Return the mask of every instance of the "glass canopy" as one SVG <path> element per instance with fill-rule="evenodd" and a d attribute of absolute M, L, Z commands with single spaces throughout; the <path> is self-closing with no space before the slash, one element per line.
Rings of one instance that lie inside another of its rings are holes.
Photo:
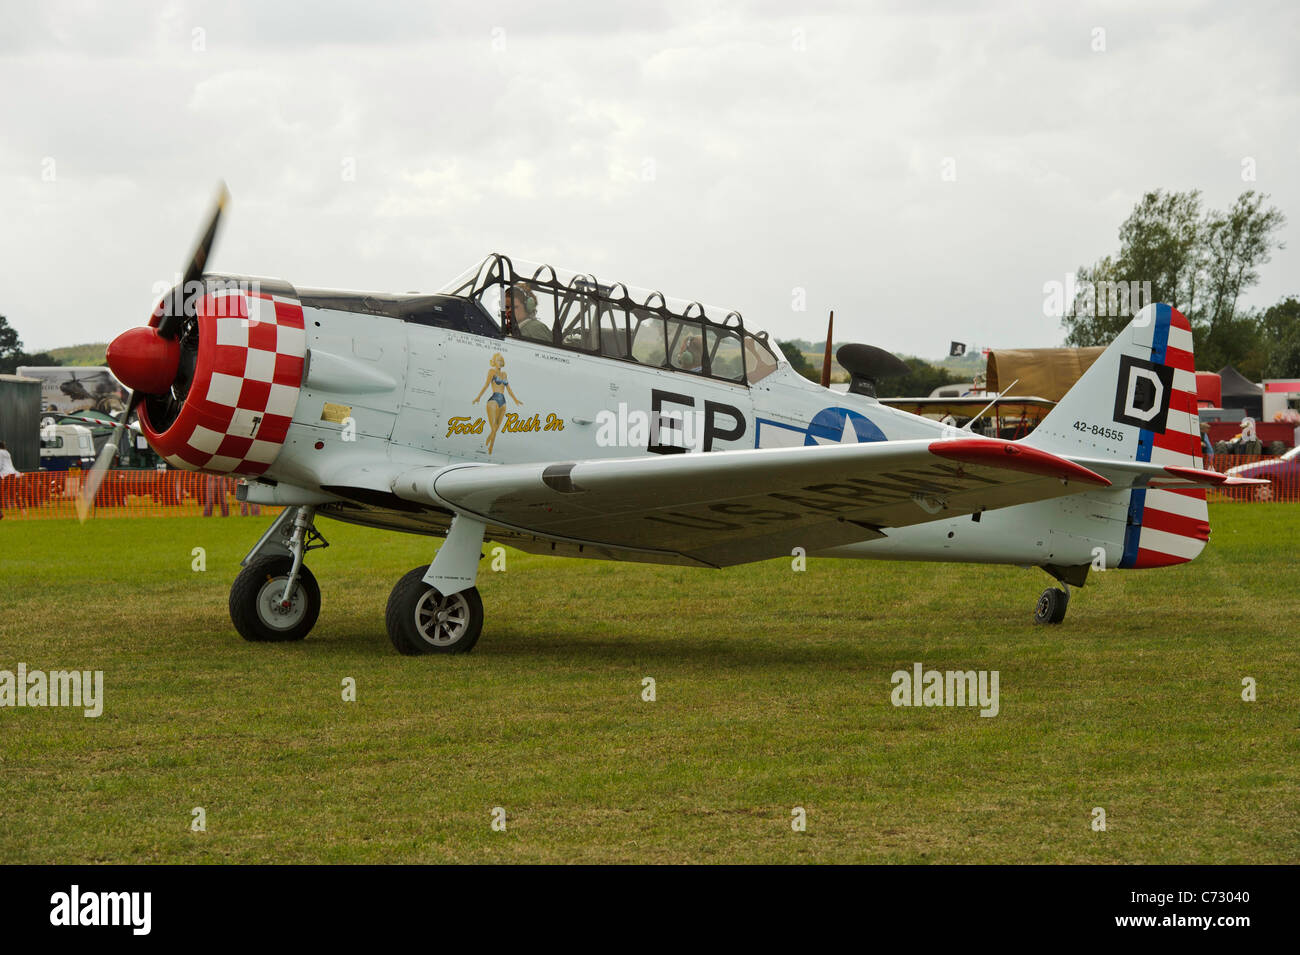
<path fill-rule="evenodd" d="M 505 335 L 550 346 L 738 383 L 756 383 L 776 369 L 780 361 L 765 332 L 746 330 L 740 313 L 664 296 L 660 292 L 598 281 L 594 276 L 492 254 L 478 266 L 459 275 L 440 291 L 475 301 L 494 320 Z"/>

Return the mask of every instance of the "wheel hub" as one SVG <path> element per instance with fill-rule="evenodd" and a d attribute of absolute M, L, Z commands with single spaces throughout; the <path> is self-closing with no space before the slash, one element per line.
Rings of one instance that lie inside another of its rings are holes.
<path fill-rule="evenodd" d="M 469 626 L 470 616 L 468 603 L 461 594 L 444 596 L 430 587 L 416 604 L 414 615 L 416 628 L 422 640 L 436 646 L 447 646 L 455 643 L 464 636 Z"/>
<path fill-rule="evenodd" d="M 259 617 L 266 626 L 279 630 L 287 630 L 297 625 L 304 617 L 307 609 L 301 584 L 296 585 L 287 604 L 281 600 L 287 576 L 270 577 L 262 586 L 257 596 L 257 608 Z"/>

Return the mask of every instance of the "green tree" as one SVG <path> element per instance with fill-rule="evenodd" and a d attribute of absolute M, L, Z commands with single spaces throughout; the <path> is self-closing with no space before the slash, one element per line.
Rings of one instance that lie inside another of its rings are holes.
<path fill-rule="evenodd" d="M 1215 369 L 1231 362 L 1246 374 L 1262 373 L 1269 355 L 1258 315 L 1240 308 L 1241 293 L 1258 283 L 1260 266 L 1268 262 L 1274 249 L 1285 247 L 1275 236 L 1287 220 L 1278 208 L 1265 205 L 1267 196 L 1248 189 L 1226 211 L 1204 210 L 1199 191 L 1167 192 L 1158 189 L 1143 196 L 1119 230 L 1120 250 L 1077 271 L 1077 291 L 1063 318 L 1067 346 L 1109 345 L 1140 307 L 1155 301 L 1168 303 L 1183 312 L 1192 323 L 1199 367 Z"/>
<path fill-rule="evenodd" d="M 1091 290 L 1091 296 L 1083 291 L 1075 295 L 1063 320 L 1068 329 L 1065 341 L 1067 347 L 1085 347 L 1097 343 L 1110 343 L 1130 320 L 1129 316 L 1107 307 L 1109 300 L 1104 298 L 1102 308 L 1097 307 L 1095 290 L 1113 288 L 1121 281 L 1116 263 L 1112 257 L 1105 256 L 1092 266 L 1080 266 L 1076 273 L 1076 286 L 1082 290 Z"/>
<path fill-rule="evenodd" d="M 961 376 L 916 357 L 902 357 L 910 370 L 908 374 L 879 379 L 877 383 L 877 395 L 882 398 L 905 397 L 926 397 L 936 388 L 943 385 L 958 383 L 970 384 L 970 379 Z"/>
<path fill-rule="evenodd" d="M 1196 364 L 1199 369 L 1215 371 L 1227 365 L 1232 365 L 1248 379 L 1256 381 L 1263 377 L 1267 358 L 1267 349 L 1262 337 L 1258 314 L 1246 314 L 1222 317 L 1213 325 L 1194 323 L 1194 341 Z"/>
<path fill-rule="evenodd" d="M 777 343 L 795 371 L 812 381 L 820 382 L 820 369 L 814 367 L 808 360 L 796 342 L 785 341 Z"/>
<path fill-rule="evenodd" d="M 1266 358 L 1261 377 L 1274 378 L 1285 378 L 1300 377 L 1300 298 L 1292 296 L 1274 305 L 1264 312 L 1259 323 L 1260 333 Z"/>
<path fill-rule="evenodd" d="M 1237 303 L 1242 292 L 1259 282 L 1259 266 L 1270 261 L 1272 248 L 1284 246 L 1274 241 L 1273 234 L 1285 224 L 1285 216 L 1275 207 L 1261 208 L 1266 197 L 1251 190 L 1241 195 L 1227 213 L 1212 213 L 1204 225 L 1207 267 L 1206 301 L 1203 318 L 1211 330 L 1219 321 L 1232 321 L 1236 316 Z"/>
<path fill-rule="evenodd" d="M 1199 190 L 1182 193 L 1157 190 L 1146 194 L 1119 229 L 1121 248 L 1114 266 L 1115 278 L 1129 282 L 1150 283 L 1152 300 L 1167 303 L 1185 313 L 1194 306 L 1199 290 L 1199 280 L 1204 268 L 1206 223 Z M 1122 316 L 1125 324 L 1132 315 Z"/>
<path fill-rule="evenodd" d="M 14 374 L 18 366 L 60 365 L 59 361 L 47 353 L 28 353 L 23 350 L 22 343 L 15 329 L 10 326 L 5 316 L 0 315 L 0 374 Z"/>
<path fill-rule="evenodd" d="M 21 350 L 22 344 L 15 329 L 10 326 L 5 316 L 0 314 L 0 359 Z"/>

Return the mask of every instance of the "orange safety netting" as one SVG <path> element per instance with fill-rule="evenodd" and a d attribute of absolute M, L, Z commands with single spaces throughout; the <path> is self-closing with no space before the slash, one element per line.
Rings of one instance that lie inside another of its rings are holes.
<path fill-rule="evenodd" d="M 1255 472 L 1239 475 L 1245 477 L 1265 478 L 1271 482 L 1267 485 L 1211 490 L 1208 495 L 1209 501 L 1242 500 L 1300 502 L 1300 458 L 1284 461 L 1274 457 L 1251 455 L 1235 455 L 1217 454 L 1206 460 L 1205 467 L 1222 473 L 1240 466 L 1262 465 L 1260 469 L 1250 469 Z"/>
<path fill-rule="evenodd" d="M 261 514 L 274 515 L 281 509 L 241 503 L 235 499 L 235 479 L 186 471 L 120 470 L 107 472 L 96 496 L 94 518 Z M 0 479 L 0 511 L 6 519 L 53 519 L 77 517 L 76 502 L 86 475 L 83 470 L 30 472 Z"/>

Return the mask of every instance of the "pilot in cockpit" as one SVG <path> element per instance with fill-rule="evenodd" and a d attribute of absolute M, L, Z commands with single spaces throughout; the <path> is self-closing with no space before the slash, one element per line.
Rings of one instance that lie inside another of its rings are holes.
<path fill-rule="evenodd" d="M 537 318 L 538 304 L 537 297 L 525 283 L 520 282 L 511 287 L 506 298 L 506 320 L 505 330 L 507 334 L 536 341 L 548 342 L 552 340 L 551 330 Z"/>

